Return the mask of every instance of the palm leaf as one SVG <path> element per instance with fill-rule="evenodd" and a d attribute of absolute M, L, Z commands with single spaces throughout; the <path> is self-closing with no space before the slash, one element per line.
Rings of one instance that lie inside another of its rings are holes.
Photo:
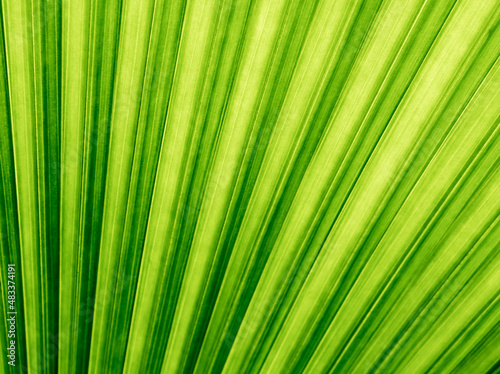
<path fill-rule="evenodd" d="M 0 347 L 6 353 L 11 345 L 9 316 L 16 315 L 15 363 L 5 354 L 1 357 L 2 372 L 55 373 L 496 373 L 500 367 L 500 12 L 499 0 L 336 0 L 169 0 L 1 1 L 0 53 L 0 224 L 2 312 Z"/>

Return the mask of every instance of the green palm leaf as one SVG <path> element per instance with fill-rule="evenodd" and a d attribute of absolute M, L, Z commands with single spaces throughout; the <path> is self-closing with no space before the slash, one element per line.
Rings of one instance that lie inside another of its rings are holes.
<path fill-rule="evenodd" d="M 3 322 L 0 326 L 1 372 L 50 373 L 495 373 L 500 371 L 500 8 L 499 0 L 276 0 L 2 1 L 0 33 L 0 255 Z"/>

